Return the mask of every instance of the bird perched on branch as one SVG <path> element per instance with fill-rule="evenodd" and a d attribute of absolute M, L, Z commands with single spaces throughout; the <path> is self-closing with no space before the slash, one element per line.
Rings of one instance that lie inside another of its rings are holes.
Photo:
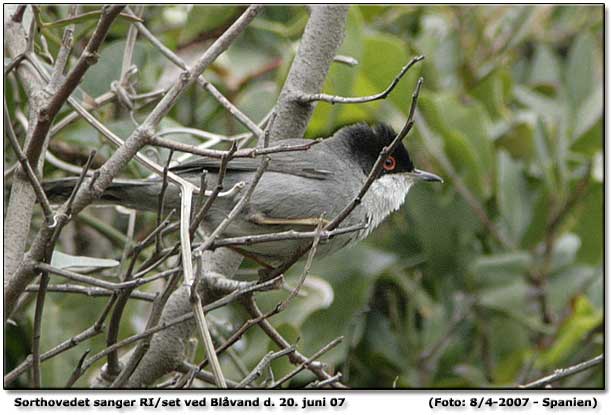
<path fill-rule="evenodd" d="M 304 151 L 272 153 L 267 168 L 256 185 L 249 201 L 222 233 L 221 237 L 239 237 L 287 231 L 313 231 L 319 223 L 328 224 L 353 202 L 367 181 L 382 150 L 393 142 L 397 134 L 389 127 L 382 124 L 373 126 L 360 123 L 341 128 L 330 137 Z M 399 209 L 412 185 L 420 181 L 442 182 L 439 176 L 415 168 L 404 145 L 400 143 L 383 161 L 382 168 L 364 195 L 341 223 L 341 228 L 363 224 L 363 228 L 333 237 L 318 247 L 317 254 L 322 255 L 331 253 L 353 242 L 363 239 L 391 213 Z M 101 198 L 103 203 L 121 205 L 140 210 L 157 210 L 163 180 L 157 178 L 148 180 L 116 180 L 106 189 Z M 312 242 L 301 238 L 240 245 L 239 250 L 265 264 L 278 264 L 286 260 Z M 200 183 L 202 172 L 207 171 L 207 183 L 216 183 L 221 165 L 220 159 L 198 157 L 169 169 L 174 173 L 196 184 Z M 236 158 L 227 163 L 223 185 L 226 190 L 242 181 L 248 187 L 261 163 L 258 159 Z M 242 196 L 243 190 L 231 196 L 217 198 L 206 213 L 202 223 L 206 231 L 213 231 L 225 218 Z M 51 201 L 57 202 L 67 198 L 77 182 L 76 177 L 45 182 L 43 186 Z M 179 208 L 181 200 L 179 187 L 168 182 L 164 200 L 164 208 Z M 300 145 L 311 141 L 300 139 L 282 140 L 286 145 Z"/>

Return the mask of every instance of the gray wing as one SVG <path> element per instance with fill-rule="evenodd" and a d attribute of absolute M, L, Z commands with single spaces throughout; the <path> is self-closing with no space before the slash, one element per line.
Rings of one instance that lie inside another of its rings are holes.
<path fill-rule="evenodd" d="M 314 152 L 315 146 L 306 151 L 273 153 L 269 155 L 271 160 L 267 171 L 271 172 L 287 174 L 306 178 L 322 180 L 326 179 L 332 174 L 331 170 L 322 168 L 312 162 L 312 158 L 306 153 Z M 220 160 L 201 157 L 190 159 L 183 163 L 170 169 L 173 172 L 180 175 L 189 173 L 198 174 L 205 170 L 216 173 L 220 168 Z M 253 172 L 257 170 L 260 164 L 259 159 L 253 158 L 240 158 L 229 161 L 227 168 L 227 172 Z M 283 140 L 283 143 L 294 145 L 309 143 L 311 140 L 295 139 Z"/>

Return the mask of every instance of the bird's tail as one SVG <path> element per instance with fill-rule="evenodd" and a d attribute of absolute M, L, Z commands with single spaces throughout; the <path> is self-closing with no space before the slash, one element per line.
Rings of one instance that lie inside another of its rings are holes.
<path fill-rule="evenodd" d="M 156 210 L 158 203 L 158 195 L 161 187 L 160 182 L 136 180 L 115 180 L 104 192 L 99 200 L 103 204 L 121 205 L 131 208 L 149 210 Z M 68 199 L 77 183 L 79 178 L 74 177 L 51 180 L 43 182 L 43 188 L 51 203 L 62 203 Z"/>

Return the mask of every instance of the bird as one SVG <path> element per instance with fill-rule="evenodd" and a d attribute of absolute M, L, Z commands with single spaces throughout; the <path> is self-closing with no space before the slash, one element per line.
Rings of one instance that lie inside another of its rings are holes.
<path fill-rule="evenodd" d="M 397 135 L 387 124 L 356 123 L 340 128 L 330 137 L 304 151 L 272 153 L 267 167 L 255 188 L 248 202 L 220 236 L 225 237 L 240 237 L 288 231 L 313 231 L 321 221 L 327 223 L 341 213 L 362 189 L 382 149 L 389 145 Z M 400 208 L 413 185 L 419 182 L 444 182 L 435 174 L 416 169 L 404 144 L 400 143 L 384 161 L 380 174 L 375 179 L 361 201 L 341 223 L 341 227 L 364 225 L 357 231 L 334 236 L 317 247 L 316 256 L 325 256 L 365 238 L 393 212 Z M 216 199 L 203 219 L 202 226 L 207 233 L 213 231 L 227 216 L 252 181 L 260 164 L 260 160 L 248 158 L 236 158 L 227 162 L 223 184 L 226 189 L 242 182 L 246 185 L 234 195 Z M 143 180 L 114 180 L 101 196 L 101 203 L 121 205 L 133 209 L 155 211 L 158 207 L 163 181 L 159 178 Z M 243 245 L 239 247 L 240 252 L 268 266 L 274 266 L 290 259 L 295 253 L 311 244 L 311 240 L 295 239 Z M 221 160 L 196 156 L 168 170 L 199 186 L 203 170 L 209 183 L 215 183 L 220 169 Z M 50 200 L 55 203 L 65 200 L 69 196 L 77 182 L 77 177 L 45 181 L 43 187 Z M 180 188 L 169 182 L 165 191 L 164 209 L 180 208 Z M 300 145 L 312 142 L 306 139 L 284 139 L 278 143 L 289 145 Z"/>

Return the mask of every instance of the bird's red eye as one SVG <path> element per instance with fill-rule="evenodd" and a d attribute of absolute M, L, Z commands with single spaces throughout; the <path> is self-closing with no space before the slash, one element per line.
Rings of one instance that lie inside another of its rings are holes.
<path fill-rule="evenodd" d="M 393 156 L 389 156 L 384 162 L 383 168 L 387 171 L 391 171 L 395 169 L 396 165 L 396 160 Z"/>

